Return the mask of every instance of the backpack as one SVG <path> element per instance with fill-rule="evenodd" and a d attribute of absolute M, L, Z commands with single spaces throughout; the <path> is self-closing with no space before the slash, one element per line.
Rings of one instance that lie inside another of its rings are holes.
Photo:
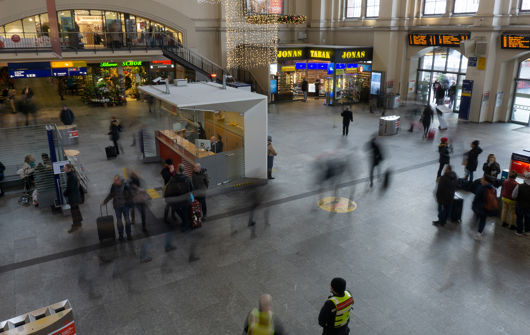
<path fill-rule="evenodd" d="M 486 188 L 485 192 L 484 201 L 484 208 L 488 211 L 497 211 L 499 206 L 498 203 L 497 197 L 496 190 L 495 188 Z"/>

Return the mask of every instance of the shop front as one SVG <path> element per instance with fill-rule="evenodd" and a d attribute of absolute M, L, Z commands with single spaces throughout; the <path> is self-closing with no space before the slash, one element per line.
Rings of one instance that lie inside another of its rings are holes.
<path fill-rule="evenodd" d="M 326 98 L 326 104 L 350 104 L 368 101 L 370 92 L 371 64 L 373 51 L 371 47 L 318 47 L 307 46 L 298 48 L 288 47 L 279 48 L 277 58 L 278 64 L 271 66 L 272 84 L 277 85 L 276 90 L 275 100 L 298 100 L 303 99 L 302 84 L 304 77 L 308 83 L 308 95 L 317 98 Z"/>

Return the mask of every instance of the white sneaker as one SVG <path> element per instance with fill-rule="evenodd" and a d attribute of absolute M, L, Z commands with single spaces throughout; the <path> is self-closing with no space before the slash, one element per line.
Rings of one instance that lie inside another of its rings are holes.
<path fill-rule="evenodd" d="M 474 237 L 475 240 L 477 241 L 481 241 L 483 239 L 482 234 L 477 232 L 477 233 Z"/>

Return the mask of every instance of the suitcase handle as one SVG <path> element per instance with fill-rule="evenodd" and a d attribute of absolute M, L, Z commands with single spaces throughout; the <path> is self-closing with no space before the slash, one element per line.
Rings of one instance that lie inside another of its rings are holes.
<path fill-rule="evenodd" d="M 106 210 L 106 214 L 108 217 L 108 207 L 106 203 L 105 205 Z M 103 216 L 102 211 L 102 207 L 104 206 L 100 206 L 100 216 Z"/>

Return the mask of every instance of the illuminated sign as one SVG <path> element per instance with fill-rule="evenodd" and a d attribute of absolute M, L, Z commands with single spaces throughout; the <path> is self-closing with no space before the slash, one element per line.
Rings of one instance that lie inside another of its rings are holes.
<path fill-rule="evenodd" d="M 142 61 L 124 61 L 123 63 L 122 61 L 122 66 L 142 66 Z"/>
<path fill-rule="evenodd" d="M 365 58 L 366 56 L 366 51 L 364 50 L 359 50 L 355 51 L 355 50 L 353 51 L 343 51 L 341 57 L 343 59 L 358 59 Z"/>
<path fill-rule="evenodd" d="M 26 78 L 51 77 L 51 70 L 49 62 L 30 62 L 26 63 L 8 63 L 9 76 L 14 79 L 19 78 Z"/>
<path fill-rule="evenodd" d="M 104 63 L 100 63 L 100 67 L 116 67 L 119 65 L 116 63 L 102 62 Z"/>
<path fill-rule="evenodd" d="M 328 50 L 314 49 L 310 49 L 309 52 L 310 58 L 325 59 L 331 60 L 331 59 L 333 52 L 334 51 Z"/>
<path fill-rule="evenodd" d="M 87 67 L 87 63 L 84 61 L 52 61 L 51 64 L 51 68 L 63 68 L 82 67 Z"/>
<path fill-rule="evenodd" d="M 294 66 L 282 66 L 281 69 L 282 72 L 294 72 L 296 69 L 296 67 Z"/>
<path fill-rule="evenodd" d="M 280 59 L 300 58 L 303 58 L 304 56 L 304 50 L 302 49 L 281 49 L 279 50 L 278 51 L 277 58 Z"/>
<path fill-rule="evenodd" d="M 54 77 L 75 76 L 83 75 L 87 75 L 87 68 L 85 67 L 70 67 L 68 68 L 52 68 L 52 74 Z"/>
<path fill-rule="evenodd" d="M 414 46 L 436 46 L 455 47 L 459 47 L 461 41 L 468 40 L 470 37 L 470 33 L 443 34 L 433 33 L 413 33 L 409 35 L 409 45 Z"/>
<path fill-rule="evenodd" d="M 511 34 L 507 35 L 503 34 L 501 37 L 501 48 L 506 49 L 530 49 L 530 35 L 515 35 Z"/>
<path fill-rule="evenodd" d="M 150 63 L 154 64 L 165 65 L 171 65 L 172 63 L 172 61 L 170 60 L 154 60 Z"/>

